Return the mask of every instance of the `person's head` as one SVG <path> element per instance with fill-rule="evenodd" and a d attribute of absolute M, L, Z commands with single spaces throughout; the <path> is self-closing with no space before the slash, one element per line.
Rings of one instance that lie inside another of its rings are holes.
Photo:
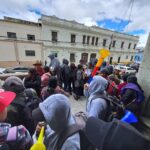
<path fill-rule="evenodd" d="M 14 99 L 16 95 L 14 92 L 10 92 L 6 91 L 7 92 L 0 92 L 0 122 L 2 122 L 6 120 L 7 116 L 7 108 L 9 105 Z"/>
<path fill-rule="evenodd" d="M 69 124 L 70 119 L 71 115 L 71 109 L 69 101 L 67 97 L 61 94 L 55 94 L 49 97 L 43 102 L 39 104 L 39 108 L 35 109 L 32 113 L 33 119 L 34 117 L 35 122 L 46 121 L 49 125 L 51 128 L 53 130 L 58 133 L 61 133 Z"/>
<path fill-rule="evenodd" d="M 100 75 L 105 78 L 107 78 L 107 77 L 109 74 L 109 72 L 107 68 L 105 68 L 100 71 Z"/>
<path fill-rule="evenodd" d="M 134 75 L 129 75 L 127 79 L 128 84 L 129 83 L 133 83 L 137 84 L 137 77 Z"/>
<path fill-rule="evenodd" d="M 17 94 L 24 92 L 25 88 L 22 80 L 18 77 L 14 76 L 9 76 L 11 77 L 8 77 L 5 81 L 3 85 L 3 89 L 6 91 L 11 91 Z"/>
<path fill-rule="evenodd" d="M 82 65 L 84 64 L 84 60 L 82 59 L 78 62 Z"/>
<path fill-rule="evenodd" d="M 57 87 L 57 78 L 55 76 L 51 76 L 49 80 L 48 87 L 54 89 Z"/>
<path fill-rule="evenodd" d="M 127 82 L 127 79 L 129 75 L 127 73 L 123 75 L 122 76 L 122 80 L 125 82 Z"/>
<path fill-rule="evenodd" d="M 113 66 L 109 65 L 111 66 L 108 66 L 106 67 L 108 71 L 109 75 L 113 74 L 114 68 L 113 70 Z"/>
<path fill-rule="evenodd" d="M 89 85 L 88 90 L 89 96 L 92 95 L 99 94 L 103 94 L 105 90 L 106 90 L 108 85 L 108 81 L 104 78 L 100 76 L 94 76 L 90 84 Z"/>
<path fill-rule="evenodd" d="M 106 67 L 107 63 L 108 62 L 104 61 L 103 60 L 102 67 Z"/>
<path fill-rule="evenodd" d="M 91 69 L 92 69 L 92 63 L 90 61 L 88 64 L 88 68 Z"/>
<path fill-rule="evenodd" d="M 111 74 L 108 78 L 110 79 L 108 80 L 114 81 L 118 86 L 120 84 L 120 80 L 117 78 L 116 77 L 114 74 Z"/>
<path fill-rule="evenodd" d="M 48 66 L 44 66 L 44 68 L 43 69 L 45 73 L 46 73 L 50 72 L 50 68 Z"/>
<path fill-rule="evenodd" d="M 38 60 L 32 65 L 36 68 L 40 68 L 42 65 L 41 61 Z"/>
<path fill-rule="evenodd" d="M 66 59 L 63 59 L 63 64 L 68 65 L 69 63 L 70 62 Z"/>
<path fill-rule="evenodd" d="M 115 68 L 114 73 L 115 75 L 119 75 L 120 71 L 120 70 Z"/>
<path fill-rule="evenodd" d="M 48 56 L 52 61 L 55 57 L 55 54 L 51 54 Z"/>
<path fill-rule="evenodd" d="M 75 68 L 76 70 L 76 67 L 74 63 L 71 63 L 70 66 L 70 68 L 74 70 Z"/>
<path fill-rule="evenodd" d="M 82 70 L 83 68 L 83 67 L 80 63 L 77 68 L 78 70 Z"/>
<path fill-rule="evenodd" d="M 29 77 L 34 77 L 37 73 L 36 69 L 34 68 L 30 68 L 28 72 Z"/>

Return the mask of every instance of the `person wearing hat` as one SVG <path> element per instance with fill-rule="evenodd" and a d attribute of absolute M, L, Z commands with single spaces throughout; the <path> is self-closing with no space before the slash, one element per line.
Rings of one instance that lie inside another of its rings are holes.
<path fill-rule="evenodd" d="M 15 99 L 16 95 L 14 92 L 3 91 L 3 93 L 1 90 L 0 95 L 0 149 L 5 150 L 25 150 L 29 149 L 32 144 L 32 140 L 30 135 L 27 129 L 23 126 L 22 125 L 16 126 L 11 127 L 11 125 L 7 123 L 5 123 L 5 121 L 7 117 L 7 108 L 10 104 Z"/>
<path fill-rule="evenodd" d="M 2 86 L 5 91 L 10 91 L 15 93 L 16 95 L 15 99 L 14 99 L 8 107 L 8 109 L 7 122 L 11 124 L 12 126 L 16 126 L 21 124 L 24 125 L 29 131 L 31 135 L 32 133 L 33 135 L 35 127 L 34 129 L 33 125 L 34 125 L 33 121 L 29 115 L 25 115 L 24 111 L 23 110 L 28 106 L 26 106 L 28 102 L 27 99 L 25 89 L 25 87 L 22 80 L 18 77 L 14 76 L 11 76 L 7 78 Z"/>
<path fill-rule="evenodd" d="M 47 125 L 47 128 L 45 132 L 44 144 L 45 144 L 47 150 L 55 150 L 58 145 L 58 142 L 61 137 L 63 132 L 66 128 L 67 127 L 73 125 L 75 122 L 75 120 L 71 112 L 71 108 L 69 100 L 67 97 L 61 94 L 54 94 L 46 99 L 45 101 L 39 104 L 39 108 L 33 110 L 32 115 L 36 123 L 45 121 Z M 61 150 L 79 150 L 80 148 L 80 140 L 79 133 L 76 133 L 66 139 L 63 144 Z"/>
<path fill-rule="evenodd" d="M 102 70 L 101 68 L 100 74 L 103 78 L 107 79 L 109 74 L 109 70 L 107 68 L 103 68 Z"/>
<path fill-rule="evenodd" d="M 38 60 L 33 64 L 38 74 L 41 76 L 44 74 L 44 71 L 42 67 L 41 68 L 42 64 L 41 61 Z"/>
<path fill-rule="evenodd" d="M 132 126 L 128 124 L 115 119 L 114 120 L 110 122 L 106 122 L 100 119 L 98 119 L 94 117 L 89 117 L 86 123 L 85 132 L 85 133 L 90 142 L 94 145 L 96 149 L 101 150 L 150 150 L 150 141 L 147 139 L 138 131 Z"/>

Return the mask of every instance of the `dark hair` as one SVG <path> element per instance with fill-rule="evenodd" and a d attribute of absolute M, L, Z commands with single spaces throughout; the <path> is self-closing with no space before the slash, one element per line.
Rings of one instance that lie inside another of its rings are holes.
<path fill-rule="evenodd" d="M 53 77 L 50 77 L 48 85 L 49 88 L 51 88 L 55 89 L 57 86 L 57 78 L 55 76 L 51 76 Z"/>
<path fill-rule="evenodd" d="M 48 66 L 44 66 L 43 70 L 44 68 L 44 72 L 47 72 L 45 73 L 50 72 L 50 68 Z"/>
<path fill-rule="evenodd" d="M 32 74 L 32 75 L 36 75 L 37 73 L 36 69 L 34 68 L 30 68 L 28 72 Z"/>
<path fill-rule="evenodd" d="M 137 77 L 134 75 L 129 75 L 127 79 L 128 84 L 129 83 L 133 83 L 137 84 Z"/>
<path fill-rule="evenodd" d="M 113 70 L 113 66 L 108 66 L 106 67 L 109 73 L 110 76 L 112 74 L 114 69 Z"/>
<path fill-rule="evenodd" d="M 53 76 L 49 79 L 48 90 L 47 91 L 50 95 L 55 94 L 55 89 L 57 86 L 57 78 L 54 76 Z"/>
<path fill-rule="evenodd" d="M 107 76 L 109 75 L 109 70 L 106 68 L 103 69 L 99 72 Z"/>
<path fill-rule="evenodd" d="M 68 65 L 69 63 L 70 62 L 66 59 L 63 59 L 63 64 L 64 64 Z"/>
<path fill-rule="evenodd" d="M 82 69 L 83 69 L 82 65 L 80 63 L 77 68 L 81 70 Z"/>
<path fill-rule="evenodd" d="M 143 91 L 141 87 L 138 83 L 137 78 L 135 75 L 130 75 L 127 79 L 128 84 L 129 83 L 133 83 L 137 85 L 141 91 Z"/>
<path fill-rule="evenodd" d="M 107 64 L 107 62 L 105 61 L 103 61 L 102 65 L 104 68 Z"/>
<path fill-rule="evenodd" d="M 127 81 L 129 74 L 127 73 L 123 75 L 122 74 L 122 79 L 124 82 L 128 82 Z"/>
<path fill-rule="evenodd" d="M 72 63 L 71 62 L 70 67 L 72 70 L 76 69 L 76 67 L 74 63 Z"/>

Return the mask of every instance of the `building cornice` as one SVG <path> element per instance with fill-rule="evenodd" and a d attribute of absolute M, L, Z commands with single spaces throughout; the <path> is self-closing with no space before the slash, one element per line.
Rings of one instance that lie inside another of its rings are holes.
<path fill-rule="evenodd" d="M 72 29 L 77 31 L 86 32 L 90 34 L 95 34 L 100 35 L 109 36 L 111 37 L 113 33 L 115 39 L 116 38 L 120 38 L 125 39 L 132 40 L 136 42 L 139 40 L 139 37 L 137 36 L 130 35 L 123 33 L 118 32 L 109 30 L 108 29 L 104 29 L 96 26 L 89 27 L 84 25 L 84 24 L 77 23 L 76 21 L 70 21 L 63 19 L 58 18 L 54 16 L 48 16 L 42 15 L 41 20 L 42 24 L 45 25 L 49 25 L 51 26 L 64 28 L 69 29 L 67 28 Z"/>
<path fill-rule="evenodd" d="M 40 27 L 42 26 L 42 24 L 37 22 L 33 22 L 25 20 L 15 18 L 7 17 L 4 16 L 4 19 L 0 19 L 0 22 L 6 22 L 20 24 L 33 26 Z"/>

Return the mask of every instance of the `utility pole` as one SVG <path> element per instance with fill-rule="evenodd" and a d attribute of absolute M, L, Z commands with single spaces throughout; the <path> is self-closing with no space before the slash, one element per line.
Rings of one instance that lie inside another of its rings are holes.
<path fill-rule="evenodd" d="M 138 81 L 139 83 L 142 87 L 144 91 L 145 97 L 145 101 L 143 107 L 143 111 L 141 119 L 142 124 L 144 125 L 143 132 L 147 138 L 148 137 L 150 140 L 150 76 L 149 78 L 150 74 L 150 60 L 149 62 L 150 56 L 150 33 L 149 35 L 146 46 L 144 51 L 144 55 L 142 63 L 141 63 L 138 75 Z"/>

